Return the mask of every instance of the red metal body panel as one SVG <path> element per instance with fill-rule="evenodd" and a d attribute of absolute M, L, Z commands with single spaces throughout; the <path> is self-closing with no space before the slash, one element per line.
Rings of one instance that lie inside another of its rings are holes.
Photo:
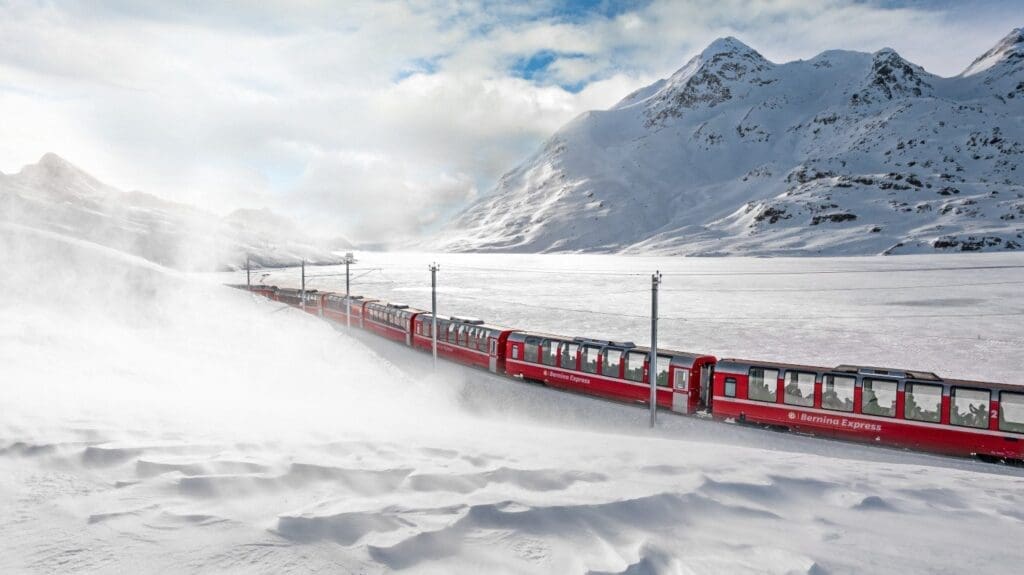
<path fill-rule="evenodd" d="M 397 327 L 367 318 L 363 318 L 362 327 L 366 330 L 370 332 L 404 344 L 406 343 L 408 332 Z"/>
<path fill-rule="evenodd" d="M 444 341 L 439 340 L 437 344 L 438 353 L 438 357 L 464 364 L 485 369 L 489 367 L 490 356 L 488 352 L 480 351 L 476 349 L 455 345 Z M 419 335 L 414 333 L 413 336 L 414 347 L 432 354 L 433 347 L 432 338 Z"/>
<path fill-rule="evenodd" d="M 774 403 L 748 399 L 749 375 L 745 373 L 719 368 L 714 377 L 712 411 L 714 417 L 782 427 L 799 432 L 863 442 L 869 442 L 959 456 L 985 455 L 1011 459 L 1024 459 L 1024 434 L 999 431 L 998 426 L 999 405 L 997 400 L 991 400 L 989 408 L 991 412 L 987 430 L 949 424 L 949 395 L 943 395 L 941 406 L 941 421 L 936 423 L 912 420 L 903 418 L 906 395 L 902 388 L 897 392 L 895 418 L 861 413 L 863 390 L 859 385 L 855 388 L 853 412 L 822 409 L 822 382 L 820 376 L 815 383 L 814 405 L 809 407 L 785 404 L 782 395 L 784 386 L 780 377 L 778 388 L 779 397 Z M 726 397 L 725 392 L 725 378 L 736 378 L 736 397 Z"/>
<path fill-rule="evenodd" d="M 567 389 L 591 395 L 632 402 L 648 403 L 650 395 L 649 384 L 625 380 L 616 376 L 612 377 L 519 360 L 506 355 L 506 374 L 540 382 L 553 387 Z M 672 388 L 659 386 L 656 393 L 657 403 L 660 407 L 672 408 Z M 670 371 L 670 386 L 671 380 L 672 371 Z M 647 371 L 645 366 L 645 380 Z"/>

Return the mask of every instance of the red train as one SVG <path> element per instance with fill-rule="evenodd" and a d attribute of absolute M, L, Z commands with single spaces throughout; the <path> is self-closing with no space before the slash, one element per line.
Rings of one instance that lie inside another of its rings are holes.
<path fill-rule="evenodd" d="M 714 356 L 659 348 L 653 371 L 648 349 L 632 343 L 548 334 L 490 325 L 476 318 L 437 317 L 438 357 L 497 373 L 581 393 L 629 402 L 648 403 L 650 378 L 654 372 L 658 406 L 682 414 L 705 413 L 719 419 L 847 440 L 876 443 L 958 456 L 977 456 L 983 459 L 1024 462 L 1024 386 L 940 378 L 931 372 L 843 365 L 833 368 L 737 359 L 718 359 Z M 254 286 L 251 291 L 341 324 L 351 325 L 429 353 L 432 349 L 433 317 L 429 312 L 394 303 L 324 292 Z"/>

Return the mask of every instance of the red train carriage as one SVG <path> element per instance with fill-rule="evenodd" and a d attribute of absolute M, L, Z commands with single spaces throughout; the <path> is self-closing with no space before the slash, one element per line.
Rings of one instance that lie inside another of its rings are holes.
<path fill-rule="evenodd" d="M 639 347 L 630 342 L 616 342 L 583 338 L 569 338 L 541 333 L 516 331 L 509 336 L 506 347 L 506 372 L 510 375 L 541 382 L 547 385 L 620 400 L 648 403 L 650 396 L 649 348 Z M 715 362 L 715 357 L 670 350 L 659 350 L 655 367 L 658 405 L 680 413 L 692 413 L 699 409 L 708 392 Z"/>
<path fill-rule="evenodd" d="M 977 455 L 1018 460 L 1024 459 L 1024 386 L 943 379 L 932 373 L 845 365 L 831 368 L 731 359 L 722 359 L 716 367 L 711 408 L 714 416 L 780 427 L 812 434 L 919 449 L 960 456 Z"/>
<path fill-rule="evenodd" d="M 390 339 L 404 343 L 412 346 L 412 321 L 418 314 L 425 313 L 421 310 L 411 308 L 404 304 L 380 302 L 372 302 L 364 304 L 362 326 L 369 331 Z"/>
<path fill-rule="evenodd" d="M 258 285 L 254 285 L 256 286 L 251 286 L 250 290 L 252 293 L 266 297 L 269 299 L 276 299 L 276 293 L 278 289 L 276 286 Z"/>
<path fill-rule="evenodd" d="M 302 300 L 302 291 L 298 289 L 288 288 L 281 288 L 275 291 L 275 300 L 296 307 L 300 307 Z"/>
<path fill-rule="evenodd" d="M 482 320 L 462 317 L 437 317 L 438 332 L 437 339 L 438 356 L 467 365 L 483 368 L 495 373 L 504 373 L 506 367 L 504 353 L 506 341 L 512 332 L 510 329 L 486 324 Z M 415 348 L 430 352 L 432 348 L 433 315 L 427 311 L 416 316 L 414 323 L 413 344 Z"/>
<path fill-rule="evenodd" d="M 363 328 L 363 312 L 365 303 L 376 301 L 372 299 L 364 299 L 363 296 L 346 296 L 342 294 L 328 293 L 323 300 L 323 317 L 341 324 L 347 324 L 349 310 L 351 313 L 351 325 L 357 327 Z"/>
<path fill-rule="evenodd" d="M 306 290 L 304 293 L 300 294 L 300 308 L 309 313 L 315 315 L 322 316 L 322 299 L 324 294 L 321 293 L 316 290 Z"/>

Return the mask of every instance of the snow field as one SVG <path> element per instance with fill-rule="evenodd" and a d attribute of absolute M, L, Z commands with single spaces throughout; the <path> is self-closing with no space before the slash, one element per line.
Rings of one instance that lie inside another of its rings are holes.
<path fill-rule="evenodd" d="M 428 357 L 370 337 L 348 335 L 300 312 L 74 240 L 4 224 L 0 231 L 3 300 L 0 304 L 0 406 L 0 514 L 0 572 L 150 572 L 683 573 L 788 573 L 1010 571 L 1018 560 L 1024 475 L 1019 469 L 779 434 L 665 415 L 656 434 L 645 431 L 643 410 L 547 390 L 445 365 L 433 376 Z M 426 268 L 420 256 L 362 255 L 363 266 L 385 266 L 387 278 L 364 277 L 362 281 L 396 281 L 391 289 L 411 304 L 430 293 L 406 290 Z M 467 295 L 490 279 L 522 277 L 510 269 L 545 266 L 547 260 L 500 259 L 489 264 L 506 270 L 441 284 Z M 518 311 L 499 302 L 504 292 L 477 309 L 515 321 L 541 319 L 542 311 Z M 539 273 L 515 282 L 528 300 L 558 290 Z M 545 328 L 577 326 L 576 315 L 547 313 Z M 633 289 L 620 277 L 609 277 L 602 288 Z M 442 279 L 459 262 L 442 259 Z M 580 259 L 576 270 L 591 269 L 594 260 Z M 603 301 L 622 306 L 624 293 Z"/>

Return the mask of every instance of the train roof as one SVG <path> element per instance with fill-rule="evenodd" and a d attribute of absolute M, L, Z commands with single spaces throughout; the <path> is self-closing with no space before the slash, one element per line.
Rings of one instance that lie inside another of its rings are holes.
<path fill-rule="evenodd" d="M 611 347 L 628 351 L 638 351 L 650 353 L 650 346 L 636 346 L 633 342 L 616 342 L 609 340 L 601 340 L 593 338 L 576 337 L 572 337 L 541 332 L 519 330 L 515 330 L 513 337 L 520 334 L 524 337 L 539 337 L 543 339 L 550 339 L 580 345 L 597 345 L 603 347 Z M 707 357 L 711 357 L 710 354 L 689 352 L 668 348 L 658 347 L 658 355 L 686 357 L 692 358 Z"/>
<path fill-rule="evenodd" d="M 721 358 L 718 363 L 721 367 L 730 364 L 746 365 L 791 370 L 799 370 L 830 373 L 845 373 L 870 377 L 888 377 L 913 381 L 943 383 L 956 386 L 977 387 L 1024 392 L 1024 385 L 948 378 L 944 378 L 932 372 L 902 369 L 852 365 L 844 364 L 834 367 L 816 366 L 778 362 L 730 358 Z"/>
<path fill-rule="evenodd" d="M 511 328 L 487 323 L 483 320 L 475 318 L 469 318 L 462 316 L 449 316 L 437 315 L 438 321 L 445 321 L 457 323 L 472 327 L 477 327 L 499 331 L 516 331 Z M 433 317 L 433 313 L 425 311 L 419 315 L 424 318 Z"/>

